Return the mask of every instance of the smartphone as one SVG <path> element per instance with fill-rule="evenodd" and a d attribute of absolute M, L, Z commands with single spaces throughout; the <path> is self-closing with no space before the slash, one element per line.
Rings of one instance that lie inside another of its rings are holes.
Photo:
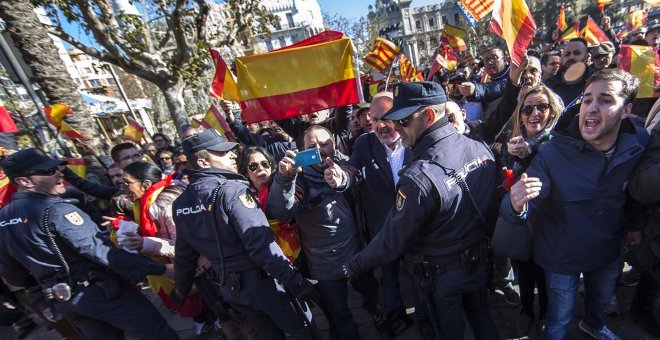
<path fill-rule="evenodd" d="M 310 149 L 297 153 L 295 159 L 295 163 L 294 167 L 296 168 L 322 163 L 321 155 L 318 149 Z"/>

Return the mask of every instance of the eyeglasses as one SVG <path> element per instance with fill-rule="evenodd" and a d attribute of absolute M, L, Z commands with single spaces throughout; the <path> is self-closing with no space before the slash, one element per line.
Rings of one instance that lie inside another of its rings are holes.
<path fill-rule="evenodd" d="M 143 159 L 144 153 L 135 153 L 137 154 L 129 155 L 125 156 L 119 159 L 119 162 L 125 161 L 131 159 L 139 160 Z"/>
<path fill-rule="evenodd" d="M 54 168 L 38 170 L 31 170 L 27 171 L 25 175 L 26 177 L 33 176 L 52 176 L 56 174 L 60 169 L 59 167 L 54 167 Z"/>
<path fill-rule="evenodd" d="M 426 107 L 422 107 L 416 112 L 412 114 L 407 117 L 398 120 L 394 120 L 395 123 L 400 125 L 403 127 L 407 127 L 410 122 L 415 118 L 422 112 L 426 109 Z"/>
<path fill-rule="evenodd" d="M 161 161 L 170 160 L 173 158 L 169 157 L 162 157 L 158 159 Z"/>
<path fill-rule="evenodd" d="M 267 161 L 263 161 L 259 162 L 253 162 L 248 165 L 248 169 L 252 172 L 255 172 L 259 167 L 260 166 L 265 170 L 267 170 L 271 168 L 271 166 L 269 162 Z"/>
<path fill-rule="evenodd" d="M 141 181 L 135 180 L 137 181 L 123 181 L 121 184 L 122 187 L 126 187 L 130 186 L 130 185 Z"/>
<path fill-rule="evenodd" d="M 530 116 L 534 111 L 534 109 L 537 109 L 540 113 L 544 113 L 548 111 L 550 107 L 550 105 L 546 103 L 540 103 L 542 104 L 532 105 L 527 105 L 523 106 L 521 110 L 522 114 L 526 116 Z"/>

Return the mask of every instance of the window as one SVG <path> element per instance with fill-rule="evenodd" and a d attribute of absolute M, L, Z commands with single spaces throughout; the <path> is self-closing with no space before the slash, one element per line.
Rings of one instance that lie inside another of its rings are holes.
<path fill-rule="evenodd" d="M 116 83 L 115 79 L 111 78 L 108 78 L 106 79 L 108 84 L 111 85 L 117 86 L 115 85 L 117 85 L 117 81 Z"/>
<path fill-rule="evenodd" d="M 447 17 L 443 15 L 442 18 L 442 20 L 443 26 L 446 22 L 447 24 Z"/>
<path fill-rule="evenodd" d="M 416 30 L 421 30 L 421 22 L 420 20 L 416 20 L 415 23 Z"/>
<path fill-rule="evenodd" d="M 435 26 L 435 20 L 434 18 L 430 18 L 428 19 L 429 27 L 434 28 Z"/>
<path fill-rule="evenodd" d="M 92 73 L 92 69 L 89 67 L 85 67 L 84 70 L 85 73 Z"/>
<path fill-rule="evenodd" d="M 267 50 L 270 51 L 274 50 L 273 49 L 273 45 L 271 41 L 269 40 L 267 41 L 266 42 Z"/>
<path fill-rule="evenodd" d="M 286 13 L 286 16 L 289 28 L 291 28 L 295 26 L 292 13 Z"/>
<path fill-rule="evenodd" d="M 96 79 L 93 79 L 89 81 L 91 86 L 92 87 L 97 88 L 95 87 L 99 87 L 101 86 L 100 81 Z"/>
<path fill-rule="evenodd" d="M 455 25 L 459 25 L 460 23 L 460 15 L 457 13 L 455 13 L 454 16 L 454 23 Z"/>
<path fill-rule="evenodd" d="M 280 47 L 284 47 L 286 44 L 285 39 L 284 37 L 280 37 L 278 38 L 280 46 Z"/>
<path fill-rule="evenodd" d="M 273 25 L 276 30 L 281 30 L 281 26 L 279 20 L 277 20 Z"/>

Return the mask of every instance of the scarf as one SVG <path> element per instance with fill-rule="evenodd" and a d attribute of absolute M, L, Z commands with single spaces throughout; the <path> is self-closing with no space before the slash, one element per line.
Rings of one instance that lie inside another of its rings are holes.
<path fill-rule="evenodd" d="M 155 222 L 151 217 L 149 213 L 149 208 L 156 200 L 158 196 L 163 189 L 171 184 L 172 179 L 172 175 L 167 175 L 164 179 L 151 185 L 145 192 L 143 196 L 136 202 L 134 202 L 134 208 L 138 208 L 139 214 L 135 214 L 136 218 L 136 222 L 140 227 L 140 235 L 144 237 L 147 236 L 153 236 L 158 232 L 158 228 Z"/>

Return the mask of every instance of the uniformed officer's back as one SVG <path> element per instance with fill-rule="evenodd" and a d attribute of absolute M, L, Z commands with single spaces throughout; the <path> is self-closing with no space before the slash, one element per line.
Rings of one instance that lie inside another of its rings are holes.
<path fill-rule="evenodd" d="M 121 338 L 127 333 L 141 339 L 155 338 L 176 339 L 176 335 L 152 304 L 127 280 L 138 280 L 147 275 L 161 275 L 167 271 L 165 267 L 146 258 L 124 252 L 116 248 L 100 234 L 98 227 L 87 214 L 58 197 L 65 191 L 63 176 L 58 168 L 67 162 L 52 159 L 36 149 L 28 149 L 16 153 L 4 159 L 0 165 L 17 189 L 10 204 L 0 211 L 0 275 L 13 285 L 26 287 L 26 277 L 32 277 L 36 279 L 49 303 L 49 307 L 70 320 L 87 339 Z"/>

